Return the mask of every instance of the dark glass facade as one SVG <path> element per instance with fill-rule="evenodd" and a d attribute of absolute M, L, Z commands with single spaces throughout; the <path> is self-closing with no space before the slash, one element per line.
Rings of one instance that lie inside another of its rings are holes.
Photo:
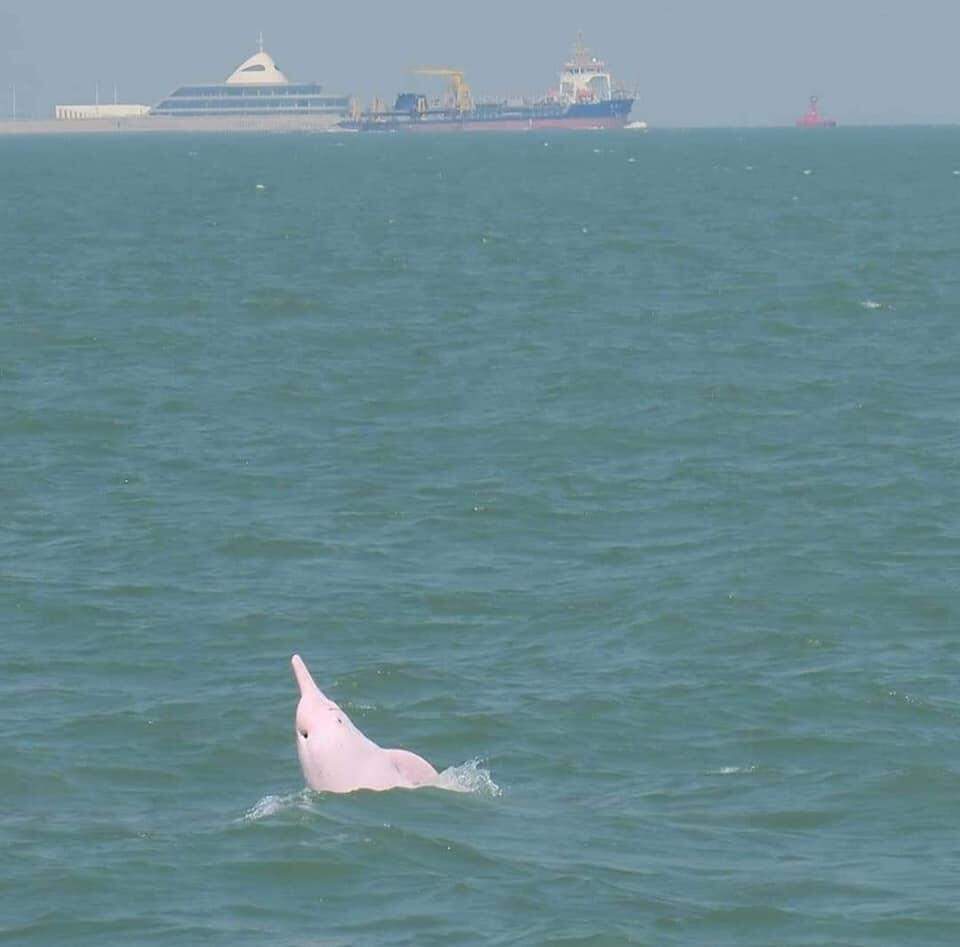
<path fill-rule="evenodd" d="M 289 83 L 291 84 L 239 85 L 218 84 L 186 86 L 179 88 L 152 109 L 153 115 L 206 116 L 221 114 L 233 116 L 282 114 L 301 115 L 307 114 L 346 115 L 350 108 L 350 97 L 325 94 L 321 85 L 314 83 Z"/>

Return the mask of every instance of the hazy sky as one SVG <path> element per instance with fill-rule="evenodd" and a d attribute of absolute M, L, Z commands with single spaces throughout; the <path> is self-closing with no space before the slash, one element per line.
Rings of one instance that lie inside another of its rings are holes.
<path fill-rule="evenodd" d="M 659 126 L 789 124 L 802 112 L 809 94 L 821 94 L 824 112 L 845 123 L 960 122 L 960 65 L 956 51 L 960 29 L 960 0 L 605 0 L 478 0 L 474 3 L 409 0 L 332 2 L 305 0 L 0 0 L 0 117 L 10 114 L 10 86 L 16 82 L 19 112 L 47 115 L 55 103 L 92 102 L 97 81 L 104 100 L 112 99 L 115 82 L 122 101 L 152 104 L 179 84 L 225 78 L 254 48 L 262 28 L 268 49 L 291 79 L 320 80 L 331 90 L 355 94 L 365 102 L 376 94 L 390 99 L 403 88 L 419 86 L 407 70 L 418 64 L 461 66 L 478 96 L 540 94 L 556 84 L 556 74 L 578 30 L 625 84 L 638 87 L 642 97 L 634 114 Z"/>

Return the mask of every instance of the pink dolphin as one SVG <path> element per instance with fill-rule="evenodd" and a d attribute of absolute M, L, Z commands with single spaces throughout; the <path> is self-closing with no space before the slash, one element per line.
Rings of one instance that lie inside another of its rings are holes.
<path fill-rule="evenodd" d="M 293 671 L 300 690 L 300 699 L 296 712 L 296 734 L 298 754 L 305 779 L 309 787 L 316 791 L 346 793 L 362 789 L 381 791 L 396 788 L 412 788 L 432 784 L 439 774 L 430 763 L 413 753 L 399 749 L 384 749 L 365 736 L 351 721 L 345 712 L 319 689 L 299 655 L 293 655 L 292 660 Z"/>

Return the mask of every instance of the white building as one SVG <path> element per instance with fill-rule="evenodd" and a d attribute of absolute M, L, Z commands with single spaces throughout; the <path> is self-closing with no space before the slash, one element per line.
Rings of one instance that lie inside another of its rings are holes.
<path fill-rule="evenodd" d="M 55 116 L 57 120 L 77 120 L 139 118 L 148 115 L 150 111 L 149 106 L 128 104 L 97 104 L 95 105 L 56 105 L 55 110 Z"/>
<path fill-rule="evenodd" d="M 283 116 L 325 119 L 332 124 L 346 117 L 352 108 L 350 96 L 328 93 L 318 82 L 291 82 L 279 68 L 273 58 L 263 49 L 262 36 L 258 51 L 244 62 L 223 82 L 181 86 L 151 109 L 151 115 L 178 118 L 216 117 L 227 118 Z"/>

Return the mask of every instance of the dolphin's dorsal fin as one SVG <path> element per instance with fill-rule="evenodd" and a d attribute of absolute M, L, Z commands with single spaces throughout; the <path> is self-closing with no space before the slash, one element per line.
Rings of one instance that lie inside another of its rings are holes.
<path fill-rule="evenodd" d="M 391 749 L 386 750 L 398 772 L 413 785 L 423 785 L 437 779 L 438 773 L 430 763 L 412 752 L 400 749 Z"/>

